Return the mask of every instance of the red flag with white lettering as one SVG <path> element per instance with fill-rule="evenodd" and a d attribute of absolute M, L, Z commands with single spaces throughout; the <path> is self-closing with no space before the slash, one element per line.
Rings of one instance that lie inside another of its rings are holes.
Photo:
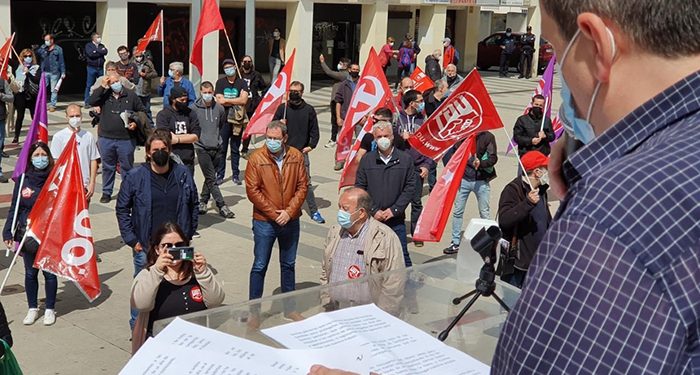
<path fill-rule="evenodd" d="M 162 9 L 151 25 L 142 38 L 138 40 L 137 50 L 134 54 L 144 53 L 149 43 L 153 41 L 158 41 L 163 42 L 163 12 Z"/>
<path fill-rule="evenodd" d="M 293 69 L 296 48 L 294 49 L 281 72 L 278 75 L 276 79 L 258 105 L 245 130 L 242 137 L 246 139 L 252 135 L 265 134 L 267 125 L 270 123 L 277 109 L 281 104 L 286 94 L 289 90 Z"/>
<path fill-rule="evenodd" d="M 100 295 L 100 284 L 88 211 L 77 149 L 77 141 L 74 135 L 69 142 L 53 168 L 28 217 L 26 235 L 35 239 L 40 245 L 36 255 L 34 266 L 40 269 L 73 281 L 91 303 Z"/>
<path fill-rule="evenodd" d="M 374 124 L 374 117 L 370 115 L 367 121 L 357 137 L 345 162 L 345 167 L 343 168 L 339 182 L 339 189 L 348 186 L 353 186 L 355 182 L 357 170 L 359 165 L 359 161 L 355 159 L 361 145 L 361 142 L 366 133 L 370 133 Z"/>
<path fill-rule="evenodd" d="M 348 110 L 344 119 L 343 125 L 337 137 L 336 161 L 342 161 L 346 159 L 351 150 L 354 127 L 364 116 L 381 107 L 390 107 L 392 104 L 392 95 L 386 77 L 383 72 L 379 59 L 373 47 L 372 46 L 367 61 L 360 77 L 357 82 Z"/>
<path fill-rule="evenodd" d="M 426 156 L 435 160 L 441 158 L 444 153 L 457 142 L 475 133 L 501 128 L 504 126 L 500 117 L 482 81 L 480 75 L 473 69 L 469 74 L 451 94 L 448 98 L 425 122 L 409 139 L 410 145 Z"/>
<path fill-rule="evenodd" d="M 462 177 L 468 160 L 476 151 L 476 134 L 472 134 L 457 150 L 443 170 L 435 186 L 429 196 L 416 225 L 413 237 L 413 241 L 434 242 L 439 242 L 441 238 L 450 215 L 453 203 L 460 186 Z"/>
<path fill-rule="evenodd" d="M 431 88 L 434 87 L 434 83 L 424 72 L 420 67 L 416 67 L 410 77 L 414 83 L 414 89 L 422 93 Z"/>

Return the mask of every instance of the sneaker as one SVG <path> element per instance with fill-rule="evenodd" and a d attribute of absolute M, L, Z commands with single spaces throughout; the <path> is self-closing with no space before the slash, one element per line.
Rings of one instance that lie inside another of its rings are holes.
<path fill-rule="evenodd" d="M 194 238 L 200 238 L 201 236 L 199 232 L 198 231 L 194 231 L 193 235 L 191 236 Z"/>
<path fill-rule="evenodd" d="M 25 325 L 32 325 L 37 319 L 39 315 L 39 309 L 37 308 L 30 308 L 27 313 L 23 321 L 24 326 Z"/>
<path fill-rule="evenodd" d="M 200 202 L 199 204 L 198 211 L 199 215 L 205 215 L 208 209 L 208 203 L 204 202 Z"/>
<path fill-rule="evenodd" d="M 13 138 L 12 142 L 10 143 L 13 144 L 18 144 L 19 142 L 18 138 Z"/>
<path fill-rule="evenodd" d="M 447 255 L 450 255 L 458 253 L 459 249 L 459 245 L 451 244 L 450 246 L 443 250 L 443 253 Z"/>
<path fill-rule="evenodd" d="M 235 185 L 242 185 L 242 183 L 239 177 L 233 177 L 232 180 Z"/>
<path fill-rule="evenodd" d="M 325 148 L 332 148 L 336 146 L 336 142 L 331 140 L 329 140 L 327 144 L 324 145 Z"/>
<path fill-rule="evenodd" d="M 57 109 L 53 106 L 49 106 L 48 110 L 49 112 L 53 112 Z"/>
<path fill-rule="evenodd" d="M 100 199 L 100 203 L 105 203 L 105 204 L 110 202 L 111 200 L 111 196 L 104 193 Z"/>
<path fill-rule="evenodd" d="M 4 158 L 9 158 L 10 156 L 10 155 L 3 151 L 1 153 L 0 151 L 0 155 Z"/>
<path fill-rule="evenodd" d="M 0 175 L 0 183 L 8 183 L 9 181 L 7 177 L 3 175 Z"/>
<path fill-rule="evenodd" d="M 44 314 L 43 323 L 45 326 L 49 326 L 54 324 L 56 320 L 55 311 L 52 309 L 46 309 Z"/>
<path fill-rule="evenodd" d="M 344 165 L 344 161 L 336 161 L 334 167 L 334 171 L 339 171 L 343 169 Z"/>
<path fill-rule="evenodd" d="M 414 241 L 414 246 L 417 247 L 422 247 L 424 246 L 424 242 L 420 241 Z"/>
<path fill-rule="evenodd" d="M 312 217 L 312 220 L 320 224 L 324 224 L 325 222 L 325 220 L 320 213 L 321 212 L 316 211 L 311 217 Z"/>
<path fill-rule="evenodd" d="M 219 214 L 223 217 L 229 219 L 235 218 L 235 214 L 230 210 L 228 206 L 222 206 L 219 210 Z"/>
<path fill-rule="evenodd" d="M 215 182 L 215 185 L 219 186 L 223 184 L 224 180 L 223 182 L 223 178 L 217 178 Z"/>

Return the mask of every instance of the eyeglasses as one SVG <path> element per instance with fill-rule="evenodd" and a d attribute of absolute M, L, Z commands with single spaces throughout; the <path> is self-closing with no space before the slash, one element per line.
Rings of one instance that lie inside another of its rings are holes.
<path fill-rule="evenodd" d="M 167 249 L 175 247 L 182 247 L 187 246 L 187 243 L 185 242 L 178 242 L 176 243 L 163 243 L 159 244 L 159 247 L 162 249 Z"/>

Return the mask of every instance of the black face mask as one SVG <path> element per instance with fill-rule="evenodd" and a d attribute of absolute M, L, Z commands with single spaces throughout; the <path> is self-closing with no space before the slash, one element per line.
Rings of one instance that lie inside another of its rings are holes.
<path fill-rule="evenodd" d="M 530 114 L 536 119 L 541 119 L 543 116 L 543 109 L 539 107 L 532 107 L 530 110 Z"/>
<path fill-rule="evenodd" d="M 456 75 L 451 77 L 450 76 L 446 76 L 446 81 L 447 79 L 448 84 L 450 84 L 450 85 L 456 80 L 457 76 Z"/>
<path fill-rule="evenodd" d="M 294 91 L 290 91 L 289 96 L 290 103 L 291 102 L 301 102 L 302 96 L 301 98 L 301 93 Z"/>
<path fill-rule="evenodd" d="M 242 65 L 243 68 L 247 70 L 250 70 L 252 67 L 252 63 L 248 62 L 244 62 Z"/>
<path fill-rule="evenodd" d="M 152 154 L 151 158 L 156 165 L 160 167 L 162 167 L 166 166 L 170 158 L 169 154 L 167 151 L 163 150 L 157 150 Z"/>
<path fill-rule="evenodd" d="M 350 77 L 354 78 L 358 78 L 359 76 L 359 72 L 352 71 L 350 72 L 349 73 Z"/>
<path fill-rule="evenodd" d="M 183 111 L 188 108 L 188 103 L 186 102 L 182 103 L 184 102 L 175 101 L 175 105 L 177 110 L 179 111 Z"/>

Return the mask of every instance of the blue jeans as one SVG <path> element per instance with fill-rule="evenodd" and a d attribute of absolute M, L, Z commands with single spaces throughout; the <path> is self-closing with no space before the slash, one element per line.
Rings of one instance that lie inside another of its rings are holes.
<path fill-rule="evenodd" d="M 36 253 L 22 252 L 25 269 L 25 289 L 29 308 L 38 308 L 38 302 L 37 297 L 38 295 L 38 279 L 39 269 L 32 267 L 35 260 Z M 55 305 L 57 290 L 57 276 L 46 271 L 42 271 L 45 281 L 46 304 L 46 309 L 54 309 Z"/>
<path fill-rule="evenodd" d="M 87 75 L 86 86 L 84 94 L 84 103 L 87 105 L 90 94 L 90 89 L 92 85 L 96 82 L 97 78 L 104 74 L 102 67 L 96 67 L 87 65 Z"/>
<path fill-rule="evenodd" d="M 491 219 L 489 206 L 490 194 L 490 186 L 488 182 L 480 180 L 470 181 L 462 179 L 461 184 L 454 203 L 452 219 L 452 244 L 456 245 L 460 245 L 460 234 L 463 222 L 463 215 L 468 197 L 471 192 L 475 193 L 477 200 L 480 217 L 483 219 Z"/>
<path fill-rule="evenodd" d="M 408 267 L 412 266 L 412 262 L 409 255 L 407 245 L 407 237 L 406 226 L 402 219 L 401 224 L 397 224 L 390 226 L 391 228 L 396 234 L 399 238 L 402 248 L 404 259 L 405 266 Z"/>
<path fill-rule="evenodd" d="M 102 191 L 104 195 L 112 196 L 113 191 L 117 161 L 120 165 L 122 177 L 133 167 L 134 160 L 135 142 L 130 139 L 113 139 L 101 137 L 98 140 L 98 145 L 101 157 L 103 171 L 102 175 L 103 181 L 103 187 Z"/>
<path fill-rule="evenodd" d="M 50 99 L 50 107 L 56 107 L 57 101 L 57 97 L 58 93 L 54 90 L 60 78 L 60 74 L 48 73 L 47 71 L 47 78 L 49 79 Z"/>
<path fill-rule="evenodd" d="M 300 226 L 299 219 L 292 220 L 284 226 L 280 226 L 273 222 L 263 221 L 253 219 L 254 247 L 254 260 L 250 274 L 249 295 L 250 300 L 262 297 L 263 293 L 265 276 L 270 259 L 274 242 L 277 241 L 280 249 L 281 289 L 283 293 L 295 290 L 295 262 L 300 232 Z"/>
<path fill-rule="evenodd" d="M 147 260 L 147 246 L 144 246 L 144 250 L 139 252 L 132 249 L 133 262 L 134 268 L 134 279 L 138 273 L 145 268 Z M 130 314 L 130 319 L 129 323 L 132 331 L 139 312 L 137 309 L 131 308 Z"/>
<path fill-rule="evenodd" d="M 227 123 L 221 128 L 220 133 L 222 140 L 222 160 L 225 161 L 219 164 L 217 171 L 217 180 L 223 180 L 225 176 L 226 163 L 225 162 L 228 152 L 229 145 L 231 152 L 231 160 L 232 178 L 240 178 L 239 164 L 240 156 L 241 136 L 236 136 L 232 135 L 232 126 Z"/>

